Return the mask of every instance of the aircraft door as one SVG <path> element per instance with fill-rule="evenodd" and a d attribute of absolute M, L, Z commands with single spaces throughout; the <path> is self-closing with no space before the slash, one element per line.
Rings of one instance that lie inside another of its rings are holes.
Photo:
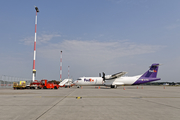
<path fill-rule="evenodd" d="M 96 78 L 95 84 L 97 84 L 97 80 Z"/>

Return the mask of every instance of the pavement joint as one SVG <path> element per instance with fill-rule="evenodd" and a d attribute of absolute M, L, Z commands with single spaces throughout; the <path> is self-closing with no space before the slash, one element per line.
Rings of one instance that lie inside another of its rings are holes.
<path fill-rule="evenodd" d="M 63 97 L 65 98 L 60 99 L 57 103 L 56 103 L 44 112 L 38 117 L 35 119 L 38 120 L 40 118 L 54 107 L 62 101 L 68 96 L 74 92 L 75 90 L 71 92 L 67 95 Z"/>

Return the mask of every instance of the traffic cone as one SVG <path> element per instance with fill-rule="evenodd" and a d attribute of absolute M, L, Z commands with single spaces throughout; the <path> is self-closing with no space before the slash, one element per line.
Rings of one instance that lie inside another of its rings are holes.
<path fill-rule="evenodd" d="M 137 88 L 138 90 L 138 85 Z"/>
<path fill-rule="evenodd" d="M 143 90 L 143 85 L 142 88 Z"/>
<path fill-rule="evenodd" d="M 81 85 L 81 90 L 83 88 Z"/>
<path fill-rule="evenodd" d="M 125 90 L 125 87 L 122 88 Z"/>
<path fill-rule="evenodd" d="M 97 88 L 100 89 L 100 86 Z"/>

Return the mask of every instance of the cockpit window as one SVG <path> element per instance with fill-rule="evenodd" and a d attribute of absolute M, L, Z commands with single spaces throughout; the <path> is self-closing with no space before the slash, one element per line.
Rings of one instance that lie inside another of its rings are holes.
<path fill-rule="evenodd" d="M 76 79 L 79 80 L 83 80 L 81 79 Z"/>

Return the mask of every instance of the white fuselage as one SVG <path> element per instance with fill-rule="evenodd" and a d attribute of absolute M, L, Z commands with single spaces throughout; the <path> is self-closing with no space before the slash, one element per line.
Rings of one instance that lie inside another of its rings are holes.
<path fill-rule="evenodd" d="M 126 77 L 128 76 L 116 78 L 115 79 L 107 80 L 103 81 L 102 77 L 81 77 L 72 83 L 76 84 L 74 85 L 83 86 L 100 86 L 104 85 L 108 86 L 113 85 L 119 86 L 124 85 L 131 85 L 137 81 L 141 76 L 142 75 L 136 75 L 138 76 Z"/>
<path fill-rule="evenodd" d="M 105 85 L 103 84 L 104 82 L 102 78 L 103 77 L 81 77 L 72 83 L 76 84 L 74 85 L 83 86 L 96 86 Z"/>
<path fill-rule="evenodd" d="M 138 75 L 136 76 L 129 77 L 127 76 L 121 77 L 110 80 L 105 80 L 104 85 L 108 86 L 113 85 L 121 86 L 122 85 L 131 85 L 137 81 L 141 76 L 142 75 Z"/>

